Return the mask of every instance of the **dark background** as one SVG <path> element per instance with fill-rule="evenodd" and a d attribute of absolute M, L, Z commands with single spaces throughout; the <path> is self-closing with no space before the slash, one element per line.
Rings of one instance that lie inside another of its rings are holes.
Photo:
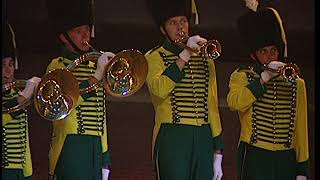
<path fill-rule="evenodd" d="M 241 64 L 249 62 L 242 46 L 236 28 L 236 19 L 246 11 L 243 0 L 197 0 L 200 24 L 192 31 L 205 37 L 218 39 L 222 45 L 223 51 L 222 56 L 216 61 L 218 82 L 219 100 L 219 105 L 225 140 L 225 156 L 223 164 L 224 172 L 224 180 L 236 180 L 236 149 L 238 141 L 239 121 L 236 113 L 228 110 L 225 99 L 228 91 L 228 82 L 230 74 Z M 145 85 L 136 95 L 124 99 L 108 98 L 108 136 L 111 149 L 112 167 L 112 180 L 150 180 L 155 179 L 151 159 L 151 139 L 154 111 Z M 145 0 L 95 0 L 96 36 L 94 45 L 96 49 L 117 52 L 124 49 L 135 48 L 145 52 L 159 42 L 158 29 L 154 25 L 145 5 Z M 17 45 L 19 49 L 19 69 L 16 74 L 18 79 L 26 79 L 36 76 L 42 77 L 48 64 L 55 53 L 56 42 L 48 22 L 47 11 L 44 0 L 23 1 L 19 0 L 8 0 L 6 5 L 2 6 L 3 13 L 7 13 L 8 19 L 16 33 Z M 291 61 L 298 64 L 307 86 L 308 99 L 309 133 L 310 141 L 311 179 L 315 179 L 314 174 L 314 135 L 315 113 L 315 47 L 315 19 L 314 0 L 274 0 L 274 5 L 279 11 L 285 27 L 288 43 L 288 54 Z M 35 112 L 33 105 L 28 107 L 30 111 L 30 133 L 34 174 L 36 180 L 42 180 L 47 179 L 48 159 L 47 155 L 49 150 L 50 134 L 50 122 L 43 119 Z"/>

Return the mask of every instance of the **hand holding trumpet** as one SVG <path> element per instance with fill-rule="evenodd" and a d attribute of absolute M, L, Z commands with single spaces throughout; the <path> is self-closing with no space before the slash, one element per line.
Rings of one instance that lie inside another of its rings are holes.
<path fill-rule="evenodd" d="M 174 42 L 177 43 L 175 44 L 185 49 L 178 56 L 187 63 L 191 56 L 192 55 L 196 54 L 206 58 L 216 59 L 220 57 L 221 53 L 222 50 L 221 45 L 218 40 L 212 39 L 214 40 L 207 40 L 203 38 L 198 35 L 197 35 L 190 37 L 186 36 L 182 36 L 182 38 L 174 41 Z M 184 42 L 187 41 L 186 45 L 182 42 Z"/>
<path fill-rule="evenodd" d="M 299 70 L 298 66 L 296 64 L 290 63 L 287 64 L 279 61 L 271 61 L 269 64 L 261 66 L 264 71 L 261 74 L 261 78 L 264 84 L 265 83 L 269 81 L 269 80 L 278 75 L 279 75 L 286 79 L 291 79 L 299 76 L 300 73 Z"/>
<path fill-rule="evenodd" d="M 202 44 L 207 42 L 207 40 L 203 38 L 198 35 L 194 36 L 193 36 L 188 39 L 186 45 L 185 49 L 179 54 L 179 57 L 186 62 L 188 62 L 192 54 L 196 53 L 195 50 L 200 49 L 201 45 Z"/>

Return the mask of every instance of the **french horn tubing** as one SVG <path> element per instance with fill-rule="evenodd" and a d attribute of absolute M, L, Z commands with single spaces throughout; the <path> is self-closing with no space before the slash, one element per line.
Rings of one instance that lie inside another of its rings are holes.
<path fill-rule="evenodd" d="M 21 91 L 25 88 L 27 80 L 14 80 L 13 82 L 7 83 L 2 85 L 2 93 L 13 88 L 15 88 Z M 26 107 L 30 104 L 30 99 L 25 101 L 21 104 L 15 105 L 17 106 L 9 107 L 7 108 L 2 106 L 2 113 L 10 113 L 18 111 Z"/>
<path fill-rule="evenodd" d="M 26 85 L 27 80 L 14 80 L 13 82 L 7 83 L 2 85 L 2 93 L 3 93 L 8 90 L 14 87 L 18 88 L 19 89 L 24 89 Z"/>

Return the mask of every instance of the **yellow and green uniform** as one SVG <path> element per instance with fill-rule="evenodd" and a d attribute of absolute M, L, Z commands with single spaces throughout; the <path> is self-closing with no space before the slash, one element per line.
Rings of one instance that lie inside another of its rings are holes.
<path fill-rule="evenodd" d="M 3 179 L 12 179 L 23 180 L 25 179 L 32 180 L 33 178 L 32 162 L 29 142 L 28 123 L 28 118 L 26 109 L 22 109 L 17 111 L 8 113 L 2 113 L 2 175 Z M 17 99 L 19 95 L 18 93 L 18 89 L 13 88 L 8 90 L 2 94 L 2 108 L 9 108 L 18 105 Z"/>
<path fill-rule="evenodd" d="M 308 135 L 307 112 L 307 103 L 306 90 L 304 80 L 298 77 L 287 80 L 283 76 L 278 76 L 272 79 L 263 85 L 260 82 L 259 78 L 262 71 L 259 65 L 257 65 L 240 68 L 233 72 L 230 78 L 229 87 L 230 89 L 227 98 L 228 105 L 232 111 L 238 111 L 241 127 L 240 136 L 239 151 L 242 151 L 239 155 L 240 166 L 239 171 L 239 179 L 251 179 L 260 179 L 263 177 L 267 179 L 275 179 L 281 177 L 281 179 L 291 179 L 298 175 L 308 175 L 307 167 L 309 158 L 308 149 Z M 256 174 L 256 178 L 250 173 L 258 172 L 260 166 L 260 170 L 269 174 Z M 292 170 L 291 172 L 279 172 L 277 168 L 284 169 L 287 167 Z M 288 177 L 283 177 L 279 174 L 286 174 Z M 274 164 L 282 163 L 281 167 Z M 274 165 L 267 166 L 268 162 Z M 277 157 L 282 157 L 281 162 Z"/>
<path fill-rule="evenodd" d="M 108 151 L 107 137 L 106 116 L 105 92 L 103 87 L 99 87 L 90 93 L 82 94 L 79 98 L 76 108 L 72 110 L 70 114 L 63 120 L 53 122 L 53 131 L 51 148 L 49 154 L 49 174 L 57 179 L 69 178 L 76 179 L 101 179 L 101 170 L 103 166 L 110 164 L 110 159 Z M 78 65 L 72 72 L 78 81 L 80 90 L 89 86 L 88 77 L 94 73 L 95 69 L 94 62 L 88 61 L 90 62 Z M 47 71 L 64 68 L 70 64 L 80 55 L 71 53 L 65 48 L 63 48 L 63 56 L 52 60 L 47 69 Z"/>
<path fill-rule="evenodd" d="M 172 142 L 172 150 L 176 149 L 175 153 L 180 154 L 195 150 L 196 146 L 200 147 L 209 146 L 208 158 L 212 158 L 214 150 L 223 149 L 222 136 L 222 131 L 218 106 L 218 100 L 217 85 L 214 61 L 210 59 L 205 59 L 198 56 L 192 56 L 192 57 L 181 72 L 175 62 L 178 58 L 178 54 L 183 50 L 167 40 L 163 45 L 155 48 L 146 53 L 146 58 L 148 62 L 148 73 L 146 82 L 151 96 L 155 111 L 155 123 L 153 133 L 153 138 L 152 142 L 154 159 L 158 169 L 159 155 L 165 153 L 160 146 L 169 141 L 186 142 L 180 148 L 185 145 L 189 146 L 179 151 L 174 147 L 177 143 Z M 180 138 L 171 139 L 167 139 L 158 134 L 165 134 L 170 131 L 171 135 L 175 134 L 177 138 L 179 133 L 186 133 L 186 136 L 182 136 L 184 140 Z M 208 141 L 202 142 L 202 137 L 209 138 Z M 201 128 L 204 135 L 196 136 L 203 133 L 197 133 Z M 163 177 L 170 178 L 164 175 L 160 175 Z M 208 164 L 212 166 L 212 161 Z M 201 142 L 204 144 L 195 144 Z M 209 173 L 212 173 L 212 167 Z"/>

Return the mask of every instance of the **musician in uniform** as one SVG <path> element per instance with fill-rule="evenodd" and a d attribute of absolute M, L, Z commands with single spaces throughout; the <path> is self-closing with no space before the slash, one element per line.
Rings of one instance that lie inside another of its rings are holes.
<path fill-rule="evenodd" d="M 33 95 L 35 89 L 40 81 L 39 77 L 33 77 L 26 82 L 24 89 L 20 90 L 15 84 L 16 83 L 14 71 L 18 68 L 17 60 L 15 36 L 13 29 L 6 21 L 2 20 L 2 83 L 3 87 L 2 94 L 2 179 L 9 180 L 33 180 L 33 175 L 32 162 L 29 142 L 28 119 L 27 111 L 24 107 Z"/>
<path fill-rule="evenodd" d="M 238 112 L 241 126 L 239 143 L 238 148 L 238 180 L 305 180 L 308 174 L 308 164 L 309 160 L 308 145 L 308 130 L 307 107 L 307 100 L 305 82 L 299 75 L 299 71 L 296 66 L 292 66 L 287 62 L 287 46 L 284 28 L 279 13 L 273 8 L 267 7 L 257 10 L 253 10 L 241 16 L 238 20 L 238 29 L 245 45 L 248 50 L 248 54 L 255 64 L 251 65 L 245 65 L 235 70 L 231 75 L 229 83 L 229 91 L 227 97 L 227 103 L 231 110 Z"/>
<path fill-rule="evenodd" d="M 107 180 L 110 172 L 110 160 L 109 149 L 107 141 L 106 106 L 105 102 L 106 96 L 104 88 L 96 84 L 102 80 L 105 67 L 109 60 L 114 54 L 110 52 L 106 52 L 99 57 L 97 62 L 87 61 L 81 64 L 77 65 L 74 69 L 70 69 L 78 81 L 80 90 L 84 90 L 79 97 L 77 105 L 64 120 L 57 121 L 53 121 L 53 129 L 51 147 L 49 154 L 49 174 L 52 179 L 69 179 L 86 180 L 90 179 L 101 180 Z M 82 55 L 93 50 L 90 45 L 91 35 L 93 31 L 93 7 L 94 5 L 92 0 L 70 0 L 66 1 L 60 0 L 48 0 L 47 3 L 49 18 L 57 39 L 59 40 L 60 55 L 52 60 L 47 68 L 47 72 L 57 69 L 62 69 L 67 67 Z"/>
<path fill-rule="evenodd" d="M 165 38 L 164 42 L 147 52 L 145 56 L 148 62 L 148 73 L 146 81 L 152 100 L 155 111 L 155 123 L 153 133 L 153 158 L 158 179 L 171 180 L 184 180 L 188 179 L 203 180 L 220 180 L 222 176 L 222 152 L 223 146 L 221 125 L 218 106 L 218 97 L 215 65 L 213 59 L 203 57 L 192 52 L 190 48 L 199 49 L 201 43 L 207 42 L 206 39 L 198 35 L 192 36 L 187 40 L 186 44 L 189 48 L 185 48 L 178 46 L 174 41 L 185 38 L 189 35 L 189 21 L 191 16 L 192 7 L 196 4 L 188 0 L 177 0 L 173 1 L 153 0 L 148 4 L 155 21 L 162 34 Z"/>

